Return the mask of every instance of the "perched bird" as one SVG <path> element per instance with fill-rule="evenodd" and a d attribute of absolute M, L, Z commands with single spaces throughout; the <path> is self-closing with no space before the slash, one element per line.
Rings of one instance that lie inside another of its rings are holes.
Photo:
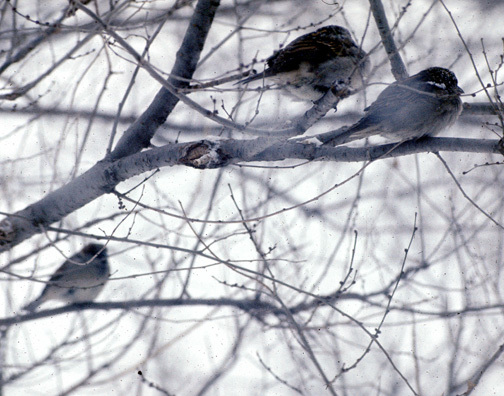
<path fill-rule="evenodd" d="M 106 249 L 104 245 L 92 243 L 87 245 L 78 253 L 74 255 L 64 262 L 51 277 L 40 296 L 32 302 L 23 308 L 28 311 L 33 311 L 46 301 L 51 300 L 62 300 L 68 304 L 85 302 L 89 302 L 96 298 L 104 286 L 110 275 L 110 271 L 108 262 Z"/>
<path fill-rule="evenodd" d="M 341 134 L 333 135 L 327 134 L 327 138 L 322 137 L 322 143 L 336 145 L 378 134 L 391 139 L 397 139 L 401 141 L 435 135 L 456 121 L 462 110 L 462 103 L 460 96 L 464 91 L 458 86 L 458 82 L 454 73 L 447 69 L 439 67 L 431 67 L 401 81 L 393 83 L 383 90 L 373 104 L 364 110 L 368 113 L 356 123 L 348 128 L 342 128 Z"/>
<path fill-rule="evenodd" d="M 295 96 L 303 100 L 316 100 L 322 97 L 331 87 L 335 83 L 341 81 L 348 83 L 351 88 L 357 88 L 361 86 L 363 77 L 367 75 L 371 66 L 369 58 L 354 42 L 348 30 L 342 27 L 333 25 L 320 28 L 316 31 L 299 37 L 290 43 L 284 48 L 277 51 L 267 59 L 267 66 L 264 71 L 239 81 L 237 84 L 245 84 L 259 79 L 268 78 Z"/>

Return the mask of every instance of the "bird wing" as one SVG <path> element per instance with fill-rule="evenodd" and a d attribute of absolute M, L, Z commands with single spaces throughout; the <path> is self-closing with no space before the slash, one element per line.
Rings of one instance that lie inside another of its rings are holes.
<path fill-rule="evenodd" d="M 447 91 L 425 81 L 421 81 L 418 76 L 414 75 L 400 82 L 393 83 L 383 90 L 374 103 L 366 109 L 366 115 L 348 130 L 353 140 L 379 133 L 383 134 L 399 132 L 403 126 L 406 130 L 430 133 L 428 126 L 441 117 L 448 111 L 445 107 L 440 105 L 440 96 L 447 95 Z"/>
<path fill-rule="evenodd" d="M 315 67 L 336 57 L 355 56 L 358 48 L 351 40 L 345 39 L 336 40 L 329 41 L 323 40 L 315 34 L 311 34 L 298 38 L 285 47 L 268 58 L 267 63 L 269 68 L 266 72 L 266 76 L 275 74 L 279 71 L 286 72 L 296 70 L 300 67 L 300 64 L 308 61 Z"/>
<path fill-rule="evenodd" d="M 107 258 L 104 252 L 95 257 L 93 261 L 87 263 L 93 256 L 95 252 L 85 252 L 81 251 L 73 255 L 60 266 L 51 277 L 49 280 L 49 285 L 54 284 L 59 284 L 66 287 L 78 286 L 82 283 L 85 286 L 88 279 L 105 276 L 105 273 L 109 271 Z"/>

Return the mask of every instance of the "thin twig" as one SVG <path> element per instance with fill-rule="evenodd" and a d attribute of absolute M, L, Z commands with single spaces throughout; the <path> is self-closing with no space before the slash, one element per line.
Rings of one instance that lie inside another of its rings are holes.
<path fill-rule="evenodd" d="M 435 153 L 438 158 L 444 166 L 447 171 L 452 178 L 455 183 L 462 194 L 474 207 L 490 220 L 497 226 L 502 229 L 504 229 L 504 227 L 485 211 L 475 202 L 469 197 L 462 187 L 449 167 L 445 160 L 441 157 L 439 153 Z"/>

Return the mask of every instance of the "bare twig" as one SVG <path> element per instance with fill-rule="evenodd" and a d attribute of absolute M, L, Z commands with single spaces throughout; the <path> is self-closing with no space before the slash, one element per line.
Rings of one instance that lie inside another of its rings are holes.
<path fill-rule="evenodd" d="M 481 379 L 486 372 L 497 360 L 503 354 L 504 350 L 504 344 L 501 344 L 497 350 L 483 366 L 479 368 L 477 374 L 473 378 L 473 379 L 468 381 L 468 387 L 467 391 L 461 394 L 461 396 L 466 396 L 470 395 L 479 383 Z"/>
<path fill-rule="evenodd" d="M 479 211 L 497 226 L 502 229 L 504 229 L 504 226 L 498 222 L 489 214 L 484 210 L 475 202 L 469 197 L 462 187 L 449 167 L 445 160 L 441 157 L 439 153 L 436 153 L 436 155 L 443 165 L 453 180 L 464 197 Z"/>

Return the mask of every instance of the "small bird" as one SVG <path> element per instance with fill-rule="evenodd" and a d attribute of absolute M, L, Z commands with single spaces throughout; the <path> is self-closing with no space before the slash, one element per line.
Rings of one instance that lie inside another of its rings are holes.
<path fill-rule="evenodd" d="M 110 275 L 110 271 L 108 261 L 106 248 L 104 245 L 92 243 L 87 245 L 78 253 L 72 256 L 61 265 L 51 277 L 40 296 L 32 302 L 23 308 L 28 311 L 34 311 L 44 302 L 50 300 L 62 300 L 68 304 L 76 303 L 89 302 L 96 298 L 104 286 Z"/>
<path fill-rule="evenodd" d="M 322 27 L 314 32 L 303 35 L 292 41 L 284 48 L 277 51 L 266 60 L 267 66 L 264 71 L 241 80 L 236 84 L 244 84 L 264 78 L 270 78 L 278 85 L 300 99 L 314 101 L 321 98 L 330 89 L 333 84 L 341 81 L 348 84 L 351 88 L 359 88 L 363 83 L 363 79 L 369 72 L 371 65 L 369 58 L 366 53 L 355 44 L 348 30 L 339 26 L 333 25 Z"/>
<path fill-rule="evenodd" d="M 341 133 L 331 136 L 329 132 L 326 138 L 319 139 L 326 144 L 337 145 L 379 134 L 390 139 L 398 139 L 402 141 L 435 135 L 454 123 L 458 118 L 462 110 L 462 103 L 460 96 L 464 91 L 458 86 L 458 82 L 454 73 L 447 69 L 439 67 L 431 67 L 401 81 L 396 82 L 390 85 L 381 92 L 375 102 L 364 110 L 368 113 L 356 123 L 348 128 L 342 128 Z"/>

